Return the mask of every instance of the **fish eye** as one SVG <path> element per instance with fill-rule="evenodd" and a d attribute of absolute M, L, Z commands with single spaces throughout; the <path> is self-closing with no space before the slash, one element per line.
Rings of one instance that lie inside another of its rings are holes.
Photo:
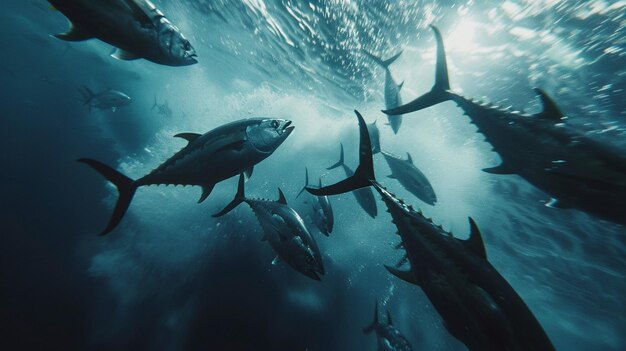
<path fill-rule="evenodd" d="M 191 45 L 189 41 L 185 41 L 183 45 L 184 45 L 184 49 L 188 51 L 191 49 Z"/>
<path fill-rule="evenodd" d="M 278 128 L 279 125 L 278 121 L 274 120 L 273 120 L 270 125 L 271 125 L 272 128 Z"/>

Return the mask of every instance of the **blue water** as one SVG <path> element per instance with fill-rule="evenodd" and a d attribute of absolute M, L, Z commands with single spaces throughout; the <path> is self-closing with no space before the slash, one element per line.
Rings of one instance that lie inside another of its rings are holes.
<path fill-rule="evenodd" d="M 450 336 L 421 290 L 388 274 L 383 267 L 400 259 L 394 227 L 379 201 L 379 216 L 374 220 L 361 210 L 350 193 L 332 198 L 336 227 L 329 238 L 316 234 L 327 271 L 320 284 L 283 265 L 271 265 L 275 253 L 261 239 L 261 229 L 251 211 L 243 206 L 219 220 L 210 216 L 232 199 L 237 180 L 221 182 L 205 203 L 197 205 L 200 188 L 141 187 L 120 227 L 106 237 L 96 237 L 110 215 L 117 193 L 99 175 L 74 160 L 85 156 L 111 164 L 135 179 L 148 172 L 186 144 L 172 135 L 182 132 L 203 133 L 229 121 L 256 116 L 292 119 L 297 129 L 271 157 L 257 166 L 246 190 L 249 194 L 276 200 L 280 186 L 292 206 L 304 215 L 310 206 L 294 198 L 304 182 L 304 165 L 328 184 L 343 178 L 342 171 L 324 171 L 337 160 L 340 141 L 345 144 L 347 165 L 356 167 L 357 130 L 352 110 L 358 108 L 369 122 L 379 120 L 382 148 L 403 156 L 407 150 L 433 185 L 439 200 L 435 208 L 422 203 L 391 179 L 380 176 L 384 184 L 461 238 L 468 235 L 467 215 L 474 218 L 482 230 L 489 259 L 527 303 L 559 350 L 626 350 L 626 234 L 624 228 L 573 210 L 557 210 L 543 206 L 548 197 L 517 176 L 488 175 L 480 169 L 496 165 L 499 159 L 458 108 L 449 102 L 406 117 L 398 135 L 393 135 L 382 113 L 384 72 L 359 51 L 364 49 L 389 55 L 404 47 L 404 54 L 390 67 L 396 81 L 405 81 L 402 96 L 407 102 L 431 88 L 434 75 L 434 41 L 426 25 L 436 22 L 445 37 L 452 87 L 463 94 L 537 112 L 539 107 L 530 87 L 538 86 L 551 93 L 572 124 L 602 132 L 614 143 L 624 146 L 626 68 L 626 1 L 510 1 L 288 1 L 284 0 L 154 1 L 194 44 L 200 63 L 186 67 L 165 67 L 143 60 L 122 63 L 110 57 L 111 47 L 97 40 L 68 44 L 48 36 L 66 30 L 67 20 L 42 0 L 5 0 L 0 15 L 0 119 L 1 249 L 2 269 L 0 343 L 15 349 L 81 350 L 376 350 L 376 341 L 360 330 L 370 322 L 375 298 L 392 313 L 396 326 L 418 350 L 465 350 L 463 345 Z M 82 84 L 96 90 L 117 89 L 134 98 L 132 104 L 117 111 L 88 111 L 77 99 Z M 150 110 L 155 96 L 173 109 L 171 118 Z M 382 158 L 374 160 L 378 174 L 390 172 Z"/>

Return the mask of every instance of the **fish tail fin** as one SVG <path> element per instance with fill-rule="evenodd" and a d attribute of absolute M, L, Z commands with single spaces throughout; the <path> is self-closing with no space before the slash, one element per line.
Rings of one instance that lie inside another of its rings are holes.
<path fill-rule="evenodd" d="M 238 186 L 236 194 L 233 200 L 223 209 L 218 213 L 211 215 L 214 217 L 220 217 L 226 214 L 231 211 L 235 208 L 240 204 L 246 200 L 245 195 L 245 190 L 244 186 L 245 180 L 244 174 L 242 173 L 239 178 L 238 182 Z"/>
<path fill-rule="evenodd" d="M 327 170 L 331 170 L 333 169 L 344 165 L 344 148 L 342 142 L 340 145 L 340 157 L 338 162 L 327 168 Z"/>
<path fill-rule="evenodd" d="M 335 184 L 317 189 L 308 187 L 305 189 L 310 193 L 317 196 L 328 195 L 333 195 L 343 193 L 370 186 L 376 181 L 373 166 L 373 157 L 372 153 L 371 142 L 365 121 L 360 113 L 355 110 L 359 125 L 360 144 L 359 149 L 359 165 L 353 175 Z M 337 165 L 343 164 L 343 145 L 342 147 L 341 158 Z"/>
<path fill-rule="evenodd" d="M 379 65 L 386 69 L 394 62 L 398 59 L 403 52 L 403 50 L 402 50 L 393 56 L 387 59 L 388 60 L 383 60 L 382 58 L 375 55 L 366 50 L 362 51 Z"/>
<path fill-rule="evenodd" d="M 297 193 L 296 200 L 306 189 L 306 188 L 309 184 L 309 178 L 308 171 L 308 167 L 305 167 L 305 184 L 298 194 Z"/>
<path fill-rule="evenodd" d="M 437 44 L 435 83 L 430 91 L 410 102 L 401 106 L 383 111 L 383 113 L 390 115 L 398 115 L 418 111 L 440 103 L 449 100 L 451 97 L 449 92 L 450 88 L 446 56 L 443 40 L 440 32 L 437 27 L 432 25 L 430 26 L 434 33 Z"/>
<path fill-rule="evenodd" d="M 107 226 L 99 235 L 104 235 L 112 231 L 119 223 L 125 214 L 136 191 L 137 187 L 136 183 L 131 179 L 114 169 L 98 161 L 91 159 L 82 158 L 77 161 L 88 165 L 91 167 L 116 186 L 119 196 L 112 215 Z"/>
<path fill-rule="evenodd" d="M 153 110 L 158 106 L 157 101 L 156 95 L 154 95 L 154 102 L 151 108 L 151 110 Z"/>
<path fill-rule="evenodd" d="M 374 331 L 379 321 L 378 320 L 378 304 L 376 300 L 375 302 L 374 317 L 372 323 L 364 328 L 363 331 L 364 334 L 369 334 Z"/>

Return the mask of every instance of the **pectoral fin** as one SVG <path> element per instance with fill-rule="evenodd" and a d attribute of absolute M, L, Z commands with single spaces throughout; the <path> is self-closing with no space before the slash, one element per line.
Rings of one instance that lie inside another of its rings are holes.
<path fill-rule="evenodd" d="M 217 150 L 215 151 L 217 152 L 229 150 L 240 151 L 242 150 L 244 143 L 244 141 L 242 140 L 238 140 L 236 141 L 231 143 L 223 146 Z"/>
<path fill-rule="evenodd" d="M 120 49 L 116 49 L 111 55 L 111 57 L 116 58 L 114 59 L 129 61 L 136 60 L 141 58 L 140 56 L 134 53 L 130 52 Z"/>
<path fill-rule="evenodd" d="M 72 23 L 70 29 L 68 32 L 60 34 L 56 34 L 53 36 L 61 40 L 74 42 L 88 40 L 94 38 L 92 34 L 73 24 Z"/>
<path fill-rule="evenodd" d="M 500 165 L 495 167 L 487 168 L 483 169 L 484 172 L 492 174 L 503 175 L 507 175 L 514 174 L 516 173 L 509 168 L 511 167 L 506 166 L 504 163 Z"/>

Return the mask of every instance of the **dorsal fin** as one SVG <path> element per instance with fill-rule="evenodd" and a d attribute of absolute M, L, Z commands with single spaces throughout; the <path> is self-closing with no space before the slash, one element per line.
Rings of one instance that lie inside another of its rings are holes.
<path fill-rule="evenodd" d="M 483 239 L 479 229 L 474 220 L 470 217 L 468 217 L 470 225 L 470 235 L 468 239 L 463 241 L 464 244 L 467 249 L 472 252 L 484 259 L 487 259 L 486 252 Z"/>
<path fill-rule="evenodd" d="M 201 136 L 201 134 L 193 133 L 180 133 L 173 136 L 176 137 L 184 139 L 191 143 Z"/>
<path fill-rule="evenodd" d="M 287 202 L 284 194 L 280 188 L 278 188 L 279 194 L 279 199 L 277 201 L 282 204 L 287 205 Z"/>
<path fill-rule="evenodd" d="M 408 151 L 407 154 L 407 161 L 411 163 L 413 163 L 413 161 L 412 157 Z"/>
<path fill-rule="evenodd" d="M 538 94 L 543 106 L 543 111 L 537 114 L 539 117 L 555 121 L 556 122 L 562 122 L 565 116 L 563 114 L 552 99 L 542 90 L 538 88 L 532 89 Z"/>

